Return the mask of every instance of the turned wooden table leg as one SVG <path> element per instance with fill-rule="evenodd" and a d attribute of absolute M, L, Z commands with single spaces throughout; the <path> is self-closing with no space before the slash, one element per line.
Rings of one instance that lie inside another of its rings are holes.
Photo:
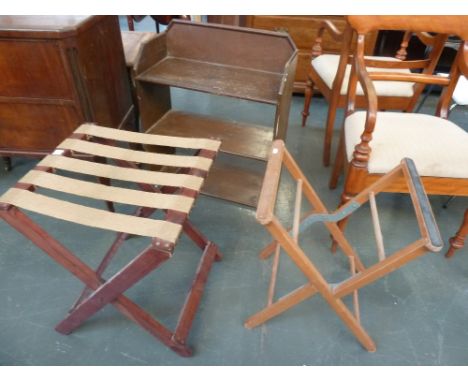
<path fill-rule="evenodd" d="M 448 258 L 452 256 L 456 250 L 463 248 L 465 239 L 468 234 L 468 208 L 465 212 L 463 221 L 458 231 L 454 237 L 450 238 L 449 243 L 450 243 L 450 247 L 445 256 L 446 257 Z"/>

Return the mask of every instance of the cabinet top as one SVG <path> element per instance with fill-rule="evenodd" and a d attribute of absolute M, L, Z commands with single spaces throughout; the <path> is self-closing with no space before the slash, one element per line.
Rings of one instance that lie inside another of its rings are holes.
<path fill-rule="evenodd" d="M 82 29 L 86 29 L 103 16 L 71 16 L 67 15 L 57 16 L 50 15 L 46 16 L 20 16 L 0 16 L 0 36 L 5 37 L 47 37 L 51 38 L 56 37 L 64 37 L 75 34 Z"/>

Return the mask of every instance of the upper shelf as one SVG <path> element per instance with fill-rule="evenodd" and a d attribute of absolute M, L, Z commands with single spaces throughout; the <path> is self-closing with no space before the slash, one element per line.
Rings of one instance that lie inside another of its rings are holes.
<path fill-rule="evenodd" d="M 136 81 L 173 86 L 270 104 L 279 104 L 291 63 L 295 63 L 297 51 L 291 39 L 286 34 L 214 24 L 193 23 L 181 21 L 173 21 L 165 32 L 144 43 L 134 69 Z"/>
<path fill-rule="evenodd" d="M 271 104 L 276 104 L 278 101 L 278 92 L 283 78 L 281 74 L 237 67 L 172 57 L 167 57 L 137 77 L 141 81 L 161 84 L 205 92 L 218 95 L 223 95 Z"/>

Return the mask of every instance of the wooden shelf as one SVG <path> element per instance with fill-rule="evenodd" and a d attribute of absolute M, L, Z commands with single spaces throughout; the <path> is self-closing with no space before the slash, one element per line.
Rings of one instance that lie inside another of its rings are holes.
<path fill-rule="evenodd" d="M 285 139 L 293 84 L 293 78 L 297 60 L 297 50 L 287 34 L 202 23 L 190 23 L 176 20 L 172 22 L 164 32 L 144 42 L 141 47 L 134 69 L 135 80 L 141 114 L 141 130 L 147 133 L 185 137 L 212 138 L 221 140 L 220 152 L 203 187 L 202 193 L 246 206 L 256 207 L 260 193 L 270 147 L 274 139 Z M 271 126 L 263 126 L 174 110 L 171 101 L 171 87 L 175 87 L 273 105 L 275 109 L 274 120 Z M 155 148 L 145 147 L 149 150 L 161 150 L 160 146 Z"/>
<path fill-rule="evenodd" d="M 165 115 L 146 131 L 146 133 L 185 137 L 208 138 L 218 139 L 222 141 L 220 151 L 226 153 L 254 159 L 267 160 L 270 146 L 273 139 L 273 128 L 269 128 L 264 126 L 242 123 L 209 117 L 201 115 L 175 110 L 170 110 Z"/>
<path fill-rule="evenodd" d="M 266 164 L 261 163 L 259 171 L 244 168 L 241 166 L 235 166 L 236 162 L 232 164 L 226 163 L 225 158 L 218 158 L 213 165 L 202 189 L 202 194 L 218 198 L 253 208 L 257 207 L 259 197 L 263 180 Z"/>
<path fill-rule="evenodd" d="M 166 85 L 215 94 L 227 96 L 276 105 L 279 100 L 278 92 L 283 78 L 282 74 L 233 66 L 232 66 L 173 57 L 168 56 L 136 77 L 140 81 Z"/>

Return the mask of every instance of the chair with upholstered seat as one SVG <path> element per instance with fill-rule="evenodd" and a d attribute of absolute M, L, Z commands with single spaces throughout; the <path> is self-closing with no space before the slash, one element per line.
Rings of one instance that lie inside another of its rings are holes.
<path fill-rule="evenodd" d="M 468 132 L 447 119 L 449 107 L 454 89 L 461 75 L 468 75 L 468 42 L 463 42 L 452 65 L 449 76 L 445 78 L 436 75 L 422 74 L 410 74 L 368 71 L 366 65 L 389 67 L 384 62 L 366 61 L 364 57 L 364 45 L 366 33 L 379 29 L 400 30 L 398 29 L 427 30 L 442 34 L 456 34 L 464 40 L 468 37 L 468 16 L 439 16 L 436 23 L 433 18 L 426 16 L 399 17 L 385 16 L 349 16 L 348 21 L 358 34 L 357 48 L 349 84 L 348 105 L 330 185 L 334 189 L 340 173 L 344 168 L 346 175 L 341 204 L 346 202 L 368 185 L 373 183 L 405 157 L 412 158 L 415 162 L 426 190 L 428 194 L 468 196 Z M 379 112 L 379 102 L 374 84 L 374 80 L 383 81 L 406 81 L 417 83 L 442 85 L 444 89 L 441 94 L 435 116 L 422 114 L 398 112 Z M 356 88 L 358 80 L 365 90 L 368 106 L 366 111 L 355 111 Z M 389 192 L 408 192 L 404 184 L 396 182 L 389 189 L 385 189 Z M 412 66 L 416 62 L 399 62 L 398 68 Z"/>
<path fill-rule="evenodd" d="M 307 120 L 314 84 L 318 88 L 329 104 L 325 133 L 323 151 L 323 162 L 325 166 L 329 166 L 333 131 L 337 109 L 345 107 L 349 79 L 351 71 L 350 54 L 353 37 L 353 32 L 349 25 L 343 32 L 339 32 L 331 22 L 326 19 L 318 30 L 318 36 L 312 51 L 312 59 L 308 74 L 308 79 L 305 91 L 304 108 L 302 112 L 302 126 L 304 127 Z M 377 82 L 375 86 L 376 92 L 379 97 L 379 108 L 383 110 L 399 110 L 412 111 L 425 85 L 405 82 L 391 81 L 389 82 Z M 394 57 L 378 57 L 370 56 L 365 58 L 372 60 L 383 60 L 395 63 L 395 67 L 390 66 L 383 70 L 398 73 L 405 73 L 409 74 L 412 67 L 397 68 L 398 62 L 406 59 L 408 43 L 412 36 L 416 35 L 422 42 L 431 48 L 426 61 L 426 66 L 422 68 L 424 73 L 428 74 L 432 73 L 443 49 L 443 43 L 447 36 L 434 36 L 420 32 L 415 33 L 407 31 L 404 35 L 400 48 Z M 340 55 L 332 54 L 322 54 L 322 36 L 325 31 L 329 32 L 334 39 L 341 42 L 342 46 Z M 366 99 L 362 87 L 358 85 L 355 102 L 357 107 L 362 107 L 366 105 Z M 371 68 L 372 71 L 382 71 L 378 68 Z"/>

